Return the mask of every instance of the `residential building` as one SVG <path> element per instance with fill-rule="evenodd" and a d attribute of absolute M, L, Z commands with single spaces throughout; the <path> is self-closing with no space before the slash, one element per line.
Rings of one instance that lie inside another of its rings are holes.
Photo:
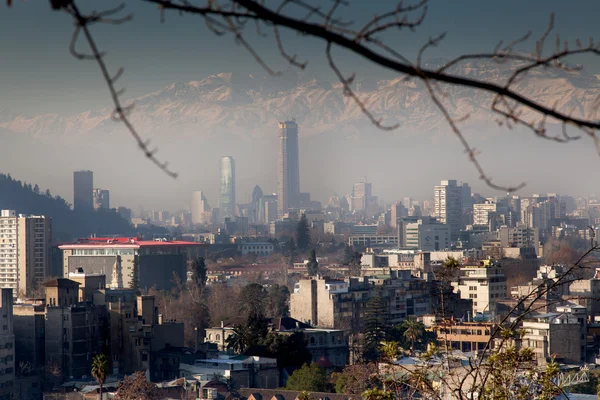
<path fill-rule="evenodd" d="M 15 365 L 22 365 L 41 366 L 45 366 L 45 303 L 43 299 L 38 300 L 27 300 L 15 303 L 13 307 L 15 343 Z"/>
<path fill-rule="evenodd" d="M 290 316 L 302 322 L 322 328 L 343 329 L 355 332 L 364 330 L 364 315 L 366 304 L 370 295 L 371 286 L 367 278 L 350 278 L 342 280 L 325 279 L 317 276 L 309 279 L 300 280 L 295 286 L 294 291 L 290 297 Z"/>
<path fill-rule="evenodd" d="M 8 400 L 13 399 L 15 384 L 15 344 L 14 327 L 13 304 L 13 296 L 12 289 L 8 288 L 1 288 L 0 323 L 2 327 L 0 331 L 0 400 Z"/>
<path fill-rule="evenodd" d="M 187 262 L 203 254 L 208 245 L 203 243 L 179 241 L 157 240 L 141 240 L 133 238 L 97 238 L 81 239 L 74 243 L 60 245 L 59 249 L 63 252 L 63 276 L 68 277 L 70 272 L 77 272 L 82 268 L 86 274 L 95 275 L 105 275 L 107 280 L 107 287 L 114 288 L 130 288 L 133 279 L 134 263 L 137 262 L 138 280 L 140 288 L 150 288 L 154 286 L 158 289 L 170 289 L 174 273 L 184 282 L 186 278 Z"/>
<path fill-rule="evenodd" d="M 493 217 L 497 215 L 505 216 L 508 212 L 508 208 L 505 204 L 499 203 L 494 199 L 488 199 L 483 203 L 473 205 L 473 225 L 482 225 L 489 226 L 490 221 Z"/>
<path fill-rule="evenodd" d="M 487 322 L 455 321 L 442 321 L 431 328 L 437 335 L 439 345 L 440 349 L 457 350 L 464 352 L 479 351 L 484 350 L 492 338 L 497 325 Z"/>
<path fill-rule="evenodd" d="M 505 298 L 507 293 L 506 284 L 506 278 L 503 271 L 503 267 L 499 264 L 490 260 L 483 260 L 477 265 L 465 265 L 460 268 L 460 273 L 458 279 L 452 282 L 453 290 L 459 291 L 461 299 L 473 299 L 473 313 L 483 313 L 490 310 L 491 304 L 498 299 Z"/>
<path fill-rule="evenodd" d="M 400 219 L 398 226 L 398 247 L 418 249 L 424 251 L 436 251 L 450 248 L 450 225 L 439 222 L 435 217 L 408 217 Z"/>
<path fill-rule="evenodd" d="M 110 209 L 110 191 L 105 189 L 95 188 L 93 191 L 93 204 L 94 210 L 102 209 L 106 210 Z"/>
<path fill-rule="evenodd" d="M 74 171 L 74 199 L 73 206 L 75 211 L 92 211 L 94 208 L 93 185 L 93 172 L 88 170 Z"/>
<path fill-rule="evenodd" d="M 221 223 L 225 221 L 225 218 L 235 219 L 236 199 L 235 185 L 236 181 L 235 166 L 235 162 L 231 156 L 225 156 L 221 158 L 220 169 L 220 185 L 219 208 L 219 220 Z"/>
<path fill-rule="evenodd" d="M 541 314 L 524 320 L 522 327 L 524 334 L 521 340 L 521 346 L 532 349 L 538 365 L 545 366 L 553 357 L 556 362 L 568 364 L 580 364 L 582 357 L 581 341 L 572 339 L 580 337 L 580 324 L 576 316 L 570 313 L 557 313 Z"/>
<path fill-rule="evenodd" d="M 207 200 L 202 191 L 194 191 L 192 195 L 191 214 L 192 212 L 192 224 L 206 224 L 210 223 L 211 214 L 210 211 L 210 207 Z"/>
<path fill-rule="evenodd" d="M 281 122 L 278 125 L 279 148 L 277 172 L 278 180 L 277 184 L 278 206 L 278 216 L 280 217 L 288 211 L 288 209 L 296 207 L 300 190 L 299 165 L 298 132 L 298 126 L 294 119 L 289 121 Z"/>
<path fill-rule="evenodd" d="M 539 251 L 539 228 L 532 228 L 522 224 L 517 224 L 515 227 L 501 226 L 498 231 L 498 238 L 500 241 L 502 247 L 532 248 L 536 248 L 536 255 Z"/>
<path fill-rule="evenodd" d="M 104 342 L 102 320 L 103 322 L 103 312 L 92 304 L 88 302 L 84 303 L 78 301 L 79 283 L 63 278 L 57 278 L 45 283 L 46 291 L 45 352 L 45 364 L 59 367 L 64 378 L 78 379 L 89 375 L 93 356 L 102 352 L 102 346 Z"/>
<path fill-rule="evenodd" d="M 441 223 L 448 224 L 450 228 L 451 241 L 457 239 L 462 228 L 462 212 L 463 208 L 462 199 L 462 187 L 457 185 L 457 180 L 444 180 L 434 188 L 434 205 L 433 216 L 437 218 Z"/>
<path fill-rule="evenodd" d="M 39 287 L 50 274 L 52 262 L 52 249 L 51 242 L 52 238 L 51 219 L 44 216 L 35 216 L 17 215 L 14 210 L 2 210 L 0 216 L 0 287 L 12 288 L 14 296 L 24 296 L 31 293 L 31 291 Z"/>

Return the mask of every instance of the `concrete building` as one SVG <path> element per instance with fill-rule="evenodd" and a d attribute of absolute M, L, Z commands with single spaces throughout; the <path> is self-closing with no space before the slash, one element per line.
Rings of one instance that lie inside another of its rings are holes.
<path fill-rule="evenodd" d="M 450 248 L 450 226 L 439 222 L 436 218 L 430 217 L 408 217 L 400 219 L 398 226 L 398 243 L 399 247 L 416 249 L 424 251 L 436 251 Z"/>
<path fill-rule="evenodd" d="M 13 296 L 26 296 L 33 290 L 39 287 L 50 274 L 52 262 L 52 247 L 51 242 L 52 238 L 51 219 L 44 216 L 26 216 L 21 214 L 17 215 L 14 210 L 2 210 L 0 216 L 0 287 L 13 288 Z"/>
<path fill-rule="evenodd" d="M 277 184 L 278 206 L 278 216 L 280 217 L 288 211 L 288 209 L 296 207 L 300 191 L 299 164 L 298 131 L 298 126 L 295 120 L 279 122 L 278 127 L 279 147 L 277 172 L 278 180 Z"/>
<path fill-rule="evenodd" d="M 93 185 L 93 172 L 88 170 L 74 171 L 74 199 L 73 206 L 75 211 L 92 211 L 94 208 Z"/>
<path fill-rule="evenodd" d="M 460 274 L 457 280 L 452 282 L 455 291 L 460 291 L 460 299 L 473 299 L 473 313 L 483 313 L 490 310 L 491 304 L 498 299 L 503 299 L 507 296 L 506 279 L 501 265 L 489 260 L 483 260 L 477 265 L 465 265 L 460 268 Z"/>
<path fill-rule="evenodd" d="M 68 279 L 58 278 L 45 283 L 46 291 L 45 352 L 45 360 L 47 364 L 59 367 L 64 378 L 76 379 L 89 376 L 93 356 L 101 352 L 104 340 L 102 325 L 103 313 L 91 303 L 84 303 L 78 302 L 79 290 L 79 284 Z"/>
<path fill-rule="evenodd" d="M 15 364 L 19 365 L 27 363 L 32 366 L 45 366 L 45 309 L 44 300 L 26 300 L 28 301 L 15 303 L 13 307 L 14 321 L 15 347 Z"/>
<path fill-rule="evenodd" d="M 508 207 L 504 204 L 499 203 L 493 199 L 487 199 L 484 203 L 478 204 L 473 204 L 473 225 L 483 225 L 488 226 L 492 217 L 498 215 L 506 216 L 508 212 Z"/>
<path fill-rule="evenodd" d="M 367 279 L 350 278 L 346 281 L 327 279 L 316 277 L 309 279 L 304 279 L 296 283 L 294 290 L 290 297 L 290 316 L 305 323 L 323 328 L 344 329 L 356 332 L 364 329 L 364 315 L 366 303 L 370 294 L 370 285 Z"/>
<path fill-rule="evenodd" d="M 95 188 L 93 191 L 93 202 L 94 210 L 98 210 L 101 209 L 106 210 L 110 209 L 110 191 L 105 189 Z"/>
<path fill-rule="evenodd" d="M 580 334 L 580 325 L 576 316 L 569 313 L 546 313 L 524 320 L 522 327 L 525 333 L 521 340 L 521 346 L 529 348 L 533 350 L 537 363 L 541 366 L 545 365 L 554 357 L 557 362 L 568 364 L 579 364 L 582 358 L 580 341 L 572 338 L 579 338 Z"/>
<path fill-rule="evenodd" d="M 5 400 L 9 400 L 13 398 L 15 386 L 15 343 L 14 328 L 13 305 L 13 296 L 12 289 L 8 288 L 1 288 L 0 323 L 2 327 L 0 331 L 0 399 Z"/>
<path fill-rule="evenodd" d="M 371 183 L 364 182 L 360 182 L 354 184 L 353 188 L 351 210 L 355 212 L 366 212 L 367 208 L 370 204 L 372 200 L 372 187 Z"/>
<path fill-rule="evenodd" d="M 210 223 L 211 214 L 210 213 L 210 207 L 207 200 L 202 191 L 194 191 L 192 195 L 191 214 L 192 212 L 192 224 L 206 224 Z"/>
<path fill-rule="evenodd" d="M 183 282 L 186 278 L 187 261 L 204 254 L 207 244 L 193 242 L 158 240 L 139 240 L 135 238 L 91 238 L 79 240 L 75 243 L 59 245 L 59 249 L 63 252 L 63 276 L 68 277 L 70 272 L 77 272 L 82 268 L 86 274 L 95 275 L 106 275 L 107 287 L 114 288 L 130 288 L 133 276 L 134 262 L 138 262 L 138 279 L 140 288 L 149 288 L 155 286 L 159 289 L 167 289 L 171 287 L 174 272 Z"/>
<path fill-rule="evenodd" d="M 457 239 L 462 228 L 462 211 L 463 207 L 462 200 L 462 187 L 457 185 L 457 180 L 446 180 L 441 182 L 440 185 L 435 186 L 434 191 L 434 205 L 433 216 L 437 218 L 441 223 L 448 224 L 450 227 L 451 240 Z"/>
<path fill-rule="evenodd" d="M 235 212 L 236 210 L 236 198 L 235 183 L 236 185 L 235 162 L 231 156 L 225 156 L 221 158 L 220 167 L 220 184 L 219 207 L 219 221 L 222 223 L 227 218 L 234 220 L 236 216 Z"/>
<path fill-rule="evenodd" d="M 413 206 L 405 207 L 401 202 L 397 202 L 397 203 L 391 206 L 390 213 L 390 226 L 395 227 L 397 227 L 398 222 L 401 218 L 409 216 L 408 215 L 408 209 L 412 207 Z"/>
<path fill-rule="evenodd" d="M 243 257 L 251 253 L 260 256 L 267 256 L 271 255 L 274 250 L 274 244 L 267 242 L 247 242 L 238 244 L 238 250 Z"/>
<path fill-rule="evenodd" d="M 486 322 L 459 322 L 445 321 L 435 325 L 431 328 L 437 335 L 439 346 L 441 349 L 458 350 L 463 352 L 480 351 L 484 350 L 488 343 L 492 339 L 492 335 L 496 327 L 494 324 Z"/>

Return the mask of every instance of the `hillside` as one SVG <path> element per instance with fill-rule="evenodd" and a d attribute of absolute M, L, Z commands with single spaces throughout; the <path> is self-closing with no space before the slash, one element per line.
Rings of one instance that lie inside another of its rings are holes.
<path fill-rule="evenodd" d="M 79 237 L 85 237 L 93 233 L 100 235 L 111 234 L 120 234 L 127 235 L 132 233 L 132 229 L 128 222 L 114 211 L 83 212 L 71 210 L 69 204 L 59 196 L 53 197 L 49 190 L 42 192 L 37 185 L 33 185 L 13 179 L 10 175 L 0 174 L 0 209 L 11 209 L 20 214 L 44 215 L 52 218 L 53 238 L 54 242 L 63 241 L 69 241 Z"/>

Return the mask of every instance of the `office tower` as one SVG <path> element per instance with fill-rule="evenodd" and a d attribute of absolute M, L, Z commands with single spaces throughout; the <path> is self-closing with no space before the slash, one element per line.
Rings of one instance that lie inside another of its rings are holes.
<path fill-rule="evenodd" d="M 396 227 L 399 219 L 408 216 L 408 211 L 405 205 L 402 204 L 402 202 L 397 202 L 397 203 L 391 206 L 390 213 L 390 226 L 392 227 Z"/>
<path fill-rule="evenodd" d="M 403 202 L 402 202 L 404 206 L 406 209 L 410 209 L 412 205 L 412 199 L 409 197 L 404 197 Z"/>
<path fill-rule="evenodd" d="M 352 201 L 352 211 L 358 211 L 360 212 L 365 211 L 371 202 L 372 198 L 371 192 L 372 192 L 371 184 L 364 182 L 361 182 L 354 184 L 353 188 Z"/>
<path fill-rule="evenodd" d="M 82 211 L 92 211 L 94 206 L 93 191 L 93 171 L 82 170 L 82 171 L 74 171 L 74 200 L 73 205 L 75 210 Z"/>
<path fill-rule="evenodd" d="M 0 288 L 12 288 L 14 296 L 29 295 L 31 291 L 41 286 L 44 281 L 50 274 L 52 254 L 52 244 L 51 219 L 43 216 L 31 216 L 17 215 L 14 210 L 2 210 L 0 216 Z"/>
<path fill-rule="evenodd" d="M 227 218 L 235 219 L 235 213 L 236 202 L 235 191 L 235 164 L 233 158 L 229 156 L 225 156 L 221 158 L 220 175 L 220 185 L 219 208 L 219 221 L 222 222 Z"/>
<path fill-rule="evenodd" d="M 110 191 L 105 189 L 95 188 L 93 191 L 93 202 L 94 210 L 103 209 L 107 210 L 110 209 Z"/>
<path fill-rule="evenodd" d="M 462 225 L 462 186 L 458 186 L 456 180 L 447 180 L 441 181 L 440 185 L 435 186 L 434 191 L 434 209 L 433 216 L 439 219 L 440 222 L 450 225 L 451 240 L 454 240 L 458 238 Z"/>
<path fill-rule="evenodd" d="M 257 223 L 260 219 L 259 215 L 260 203 L 263 196 L 263 192 L 260 186 L 256 185 L 252 193 L 252 206 L 250 212 L 251 210 L 250 221 L 253 223 Z"/>
<path fill-rule="evenodd" d="M 192 212 L 192 224 L 203 224 L 209 222 L 206 218 L 210 219 L 210 217 L 206 214 L 210 212 L 210 207 L 202 191 L 194 191 L 192 195 L 191 214 Z"/>
<path fill-rule="evenodd" d="M 278 197 L 278 211 L 280 217 L 287 212 L 289 208 L 295 207 L 297 202 L 300 191 L 299 172 L 298 128 L 297 123 L 293 120 L 279 123 L 279 143 L 278 166 L 278 187 L 277 191 Z"/>

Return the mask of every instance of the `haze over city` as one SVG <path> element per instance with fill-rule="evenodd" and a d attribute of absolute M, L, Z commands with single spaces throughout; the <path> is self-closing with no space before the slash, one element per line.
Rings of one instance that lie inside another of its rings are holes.
<path fill-rule="evenodd" d="M 0 155 L 0 400 L 464 400 L 597 400 L 600 396 L 600 196 L 597 173 L 600 162 L 600 44 L 595 37 L 600 1 L 444 0 L 234 0 L 50 1 L 0 0 Z"/>

